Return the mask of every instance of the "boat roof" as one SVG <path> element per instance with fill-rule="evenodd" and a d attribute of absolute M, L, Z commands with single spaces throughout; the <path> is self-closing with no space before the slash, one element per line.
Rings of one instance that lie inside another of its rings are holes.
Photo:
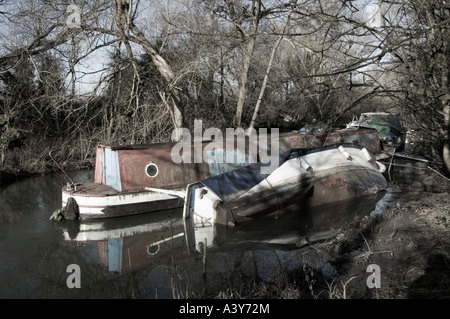
<path fill-rule="evenodd" d="M 270 167 L 270 163 L 254 163 L 244 167 L 204 179 L 199 181 L 223 200 L 226 198 L 228 200 L 238 196 L 243 191 L 248 190 L 257 185 L 271 174 L 277 168 L 293 157 L 298 157 L 315 152 L 336 148 L 342 144 L 316 148 L 294 148 L 282 153 L 278 157 L 279 165 L 275 167 Z M 267 173 L 261 173 L 261 167 L 265 166 L 268 167 Z M 350 145 L 344 144 L 345 147 L 362 148 L 352 144 Z"/>

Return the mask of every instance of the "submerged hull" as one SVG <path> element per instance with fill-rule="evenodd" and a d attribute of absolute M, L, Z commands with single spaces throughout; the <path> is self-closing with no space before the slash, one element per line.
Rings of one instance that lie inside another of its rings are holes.
<path fill-rule="evenodd" d="M 285 213 L 269 218 L 259 218 L 247 223 L 236 224 L 235 227 L 228 227 L 220 224 L 196 223 L 191 219 L 185 219 L 186 241 L 191 252 L 201 252 L 201 247 L 206 247 L 210 250 L 220 251 L 238 249 L 249 247 L 261 249 L 294 249 L 336 236 L 341 228 L 358 218 L 367 215 L 375 210 L 378 202 L 386 195 L 383 191 L 378 193 L 369 195 L 312 207 L 303 207 L 300 215 L 298 212 L 299 208 L 294 206 L 290 209 L 286 208 Z"/>
<path fill-rule="evenodd" d="M 279 167 L 269 174 L 261 177 L 256 165 L 254 170 L 246 169 L 241 169 L 189 185 L 186 194 L 186 202 L 184 212 L 185 218 L 192 218 L 198 222 L 202 220 L 215 224 L 228 225 L 233 225 L 276 213 L 276 215 L 286 209 L 292 210 L 294 208 L 300 209 L 332 203 L 379 192 L 387 187 L 387 183 L 372 155 L 367 150 L 352 146 L 344 147 L 340 146 L 312 151 L 300 156 L 295 155 L 283 162 Z"/>

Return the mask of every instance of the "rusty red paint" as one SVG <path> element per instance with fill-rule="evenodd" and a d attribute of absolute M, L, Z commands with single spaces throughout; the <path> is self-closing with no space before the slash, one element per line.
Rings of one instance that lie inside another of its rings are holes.
<path fill-rule="evenodd" d="M 370 182 L 382 184 L 382 182 L 377 175 L 364 172 L 362 170 L 357 172 L 350 171 L 346 171 L 331 173 L 325 177 L 309 182 L 311 187 L 291 189 L 293 194 L 290 200 L 283 201 L 279 198 L 275 197 L 250 205 L 242 207 L 237 212 L 232 208 L 234 203 L 227 204 L 219 207 L 216 223 L 226 225 L 229 223 L 236 224 L 249 221 L 254 220 L 263 216 L 269 216 L 291 210 L 318 207 L 332 203 L 336 203 L 364 196 L 372 195 L 375 193 L 370 189 L 365 187 L 365 178 Z M 259 205 L 261 207 L 255 210 L 255 205 Z"/>
<path fill-rule="evenodd" d="M 280 135 L 280 149 L 287 150 L 292 148 L 307 147 L 305 148 L 314 147 L 321 147 L 338 144 L 351 144 L 364 147 L 373 154 L 379 154 L 381 151 L 381 143 L 377 131 L 373 129 L 347 129 L 343 130 L 337 130 L 316 135 L 315 134 L 301 133 L 296 132 L 282 133 Z"/>
<path fill-rule="evenodd" d="M 192 163 L 193 159 L 193 145 L 191 149 L 184 149 L 185 154 L 191 155 L 191 163 L 174 163 L 171 157 L 172 143 L 164 147 L 154 147 L 126 150 L 117 150 L 118 154 L 121 179 L 123 192 L 130 192 L 142 190 L 146 187 L 162 188 L 171 189 L 183 188 L 190 182 L 206 178 L 210 176 L 210 169 L 208 164 L 203 159 L 201 163 Z M 153 178 L 148 176 L 145 172 L 145 168 L 150 163 L 154 163 L 158 168 L 158 174 Z M 226 149 L 226 145 L 218 143 L 214 147 Z M 203 147 L 207 144 L 212 145 L 209 143 L 204 143 Z"/>
<path fill-rule="evenodd" d="M 189 183 L 209 177 L 211 173 L 210 169 L 215 167 L 215 163 L 208 164 L 204 160 L 200 163 L 174 163 L 171 157 L 171 152 L 176 143 L 161 143 L 157 144 L 116 146 L 98 145 L 97 152 L 94 183 L 105 184 L 105 177 L 104 160 L 105 148 L 109 148 L 118 154 L 118 163 L 122 192 L 126 193 L 144 191 L 146 187 L 173 189 L 183 188 Z M 347 143 L 366 147 L 371 153 L 376 154 L 381 152 L 379 139 L 376 130 L 368 129 L 360 129 L 358 130 L 339 130 L 316 135 L 296 132 L 281 133 L 279 137 L 279 149 L 283 151 L 293 148 L 321 147 L 327 145 Z M 202 145 L 203 150 L 207 145 L 209 149 L 220 148 L 227 151 L 228 145 L 226 141 L 213 142 L 205 141 Z M 152 162 L 158 167 L 158 174 L 153 178 L 148 176 L 145 171 L 147 165 Z M 191 148 L 183 149 L 190 157 L 193 162 L 194 144 Z M 250 151 L 249 138 L 246 136 L 245 152 Z M 240 146 L 235 137 L 234 148 Z M 245 163 L 241 165 L 235 165 L 235 168 L 241 167 Z M 223 166 L 219 169 L 224 170 Z M 268 138 L 268 142 L 272 141 Z"/>

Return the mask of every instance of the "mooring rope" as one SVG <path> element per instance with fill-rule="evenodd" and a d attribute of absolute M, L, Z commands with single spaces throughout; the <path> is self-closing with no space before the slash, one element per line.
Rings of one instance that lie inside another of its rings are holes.
<path fill-rule="evenodd" d="M 55 150 L 51 150 L 49 153 L 49 157 L 54 161 L 57 166 L 65 175 L 70 181 L 74 186 L 75 182 L 73 180 L 64 170 L 57 162 L 52 156 L 51 153 Z"/>
<path fill-rule="evenodd" d="M 445 176 L 432 168 L 429 166 L 426 167 L 439 175 L 445 179 L 449 181 L 450 181 L 450 179 Z"/>

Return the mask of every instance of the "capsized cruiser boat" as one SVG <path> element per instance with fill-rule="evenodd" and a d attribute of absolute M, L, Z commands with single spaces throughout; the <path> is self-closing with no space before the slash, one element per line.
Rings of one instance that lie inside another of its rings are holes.
<path fill-rule="evenodd" d="M 285 153 L 277 159 L 280 165 L 271 171 L 262 173 L 265 164 L 257 163 L 187 185 L 184 210 L 184 218 L 192 218 L 197 223 L 206 223 L 226 225 L 230 226 L 282 211 L 283 208 L 297 205 L 299 209 L 340 201 L 360 196 L 377 193 L 387 188 L 387 182 L 381 171 L 386 170 L 383 164 L 377 162 L 374 157 L 367 149 L 352 145 L 341 145 L 315 149 L 292 149 Z"/>

